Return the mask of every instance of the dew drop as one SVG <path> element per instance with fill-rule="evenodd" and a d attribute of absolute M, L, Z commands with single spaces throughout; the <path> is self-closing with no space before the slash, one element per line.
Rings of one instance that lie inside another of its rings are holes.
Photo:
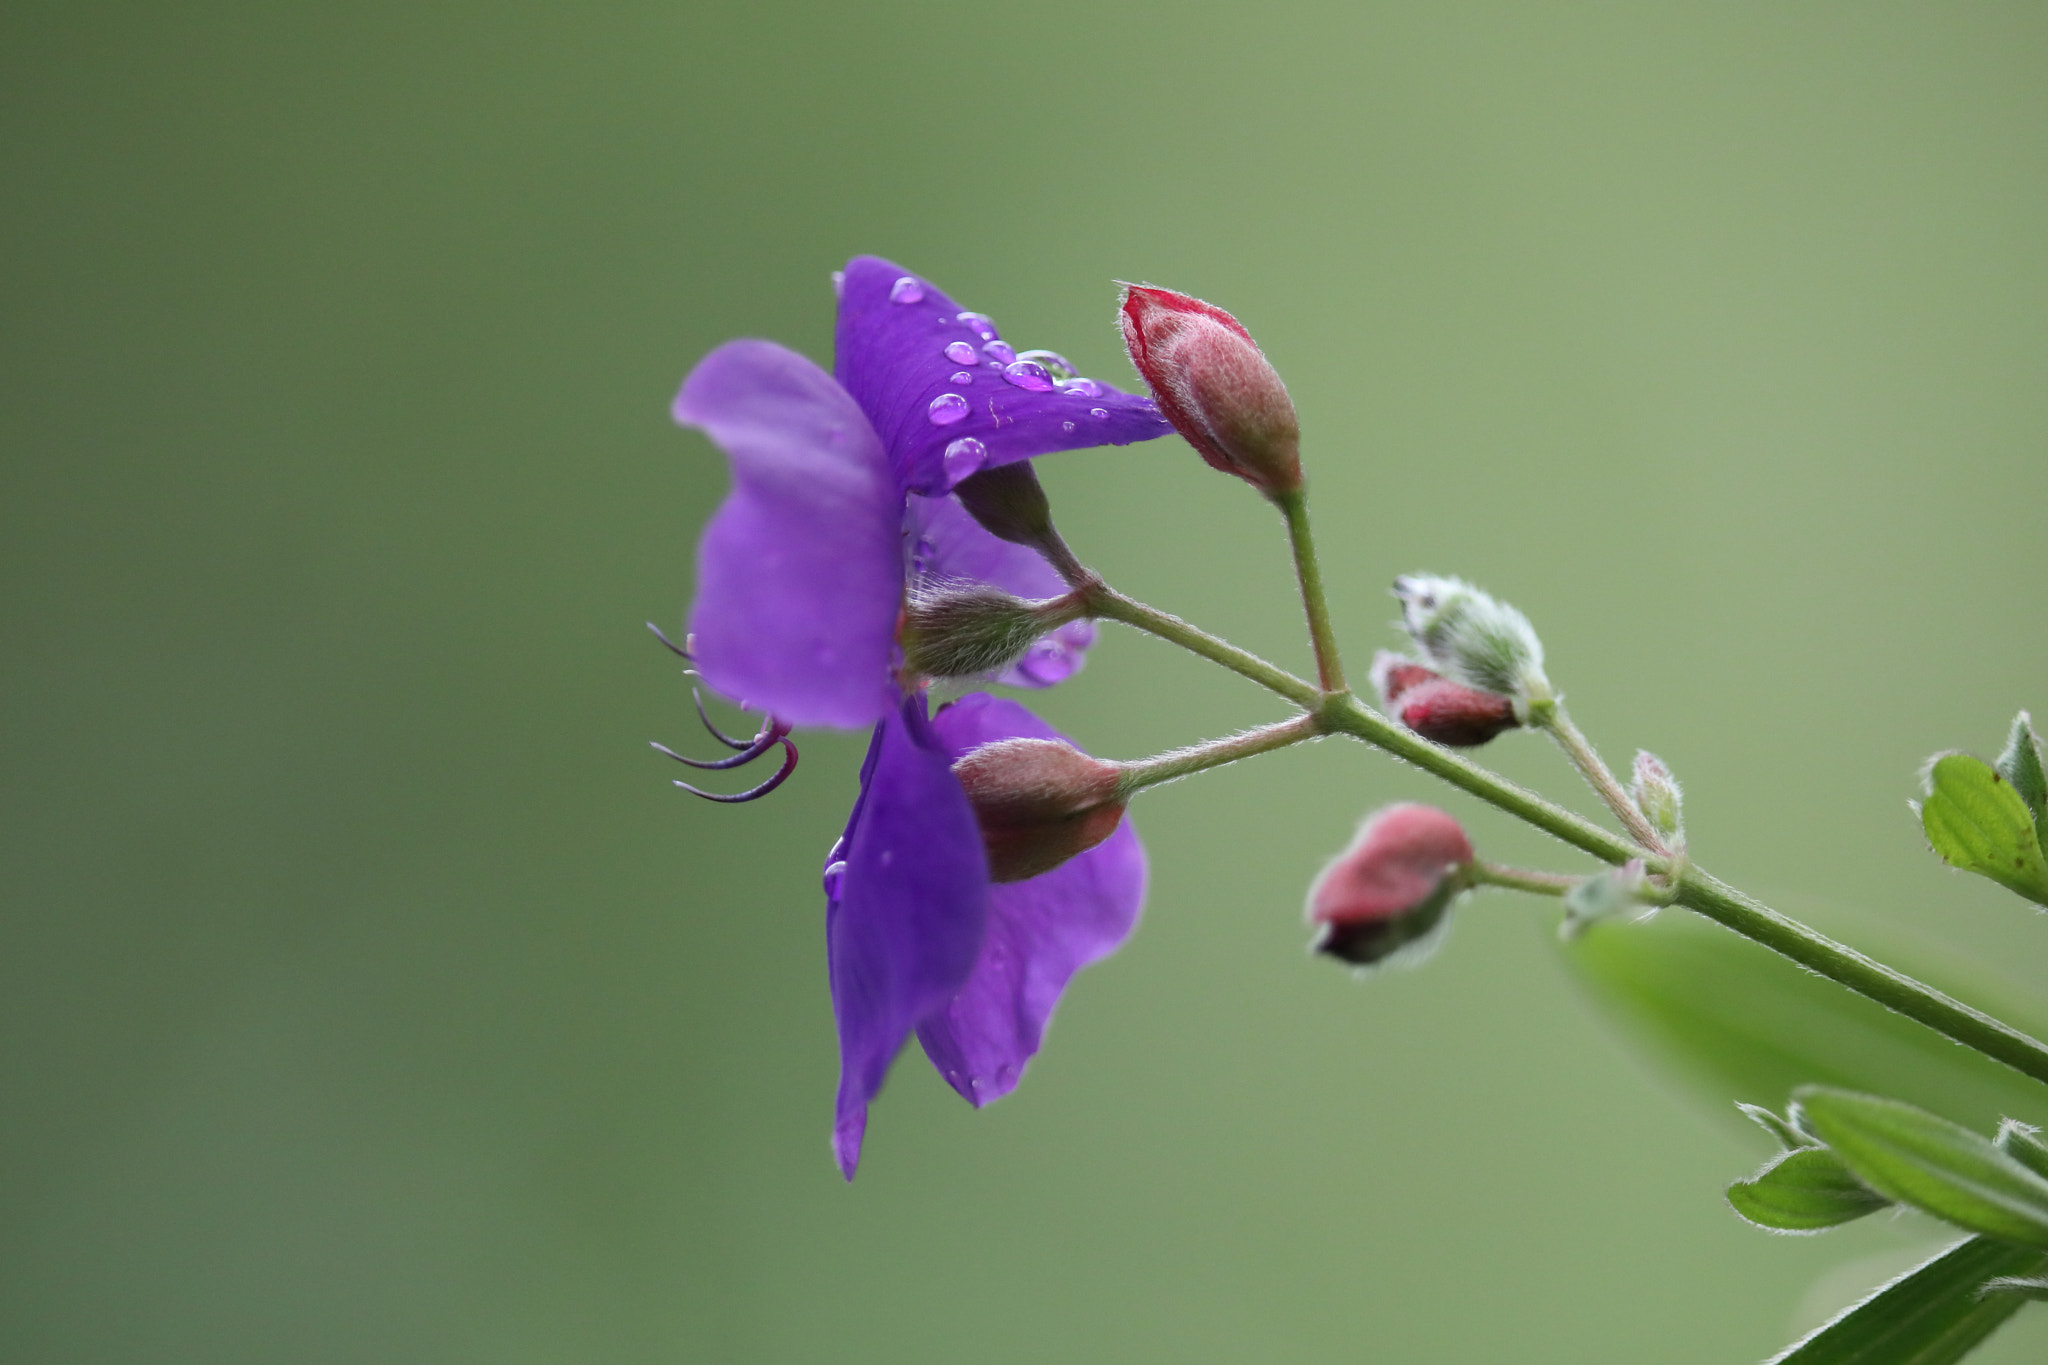
<path fill-rule="evenodd" d="M 1057 353 L 1046 350 L 1028 350 L 1019 354 L 1018 358 L 1035 361 L 1045 366 L 1050 374 L 1057 380 L 1064 381 L 1073 377 L 1077 371 L 1071 362 Z"/>
<path fill-rule="evenodd" d="M 985 461 L 988 453 L 984 443 L 975 437 L 963 437 L 953 441 L 946 447 L 943 457 L 944 472 L 949 483 L 956 483 L 979 470 Z"/>
<path fill-rule="evenodd" d="M 1008 365 L 1017 359 L 1015 351 L 1006 343 L 1000 340 L 989 340 L 981 347 L 982 353 L 998 364 Z"/>
<path fill-rule="evenodd" d="M 1061 424 L 1063 432 L 1070 433 L 1075 430 L 1076 424 L 1072 421 L 1065 421 Z"/>
<path fill-rule="evenodd" d="M 1083 377 L 1075 377 L 1067 380 L 1061 385 L 1064 392 L 1084 397 L 1093 398 L 1101 395 L 1101 386 L 1094 380 Z"/>
<path fill-rule="evenodd" d="M 891 302 L 901 304 L 914 304 L 922 301 L 925 296 L 924 285 L 914 277 L 906 276 L 898 279 L 892 287 L 890 294 Z"/>
<path fill-rule="evenodd" d="M 977 356 L 974 347 L 968 342 L 956 340 L 947 344 L 944 350 L 945 356 L 957 365 L 970 365 L 976 362 Z"/>
<path fill-rule="evenodd" d="M 952 425 L 966 418 L 969 411 L 969 402 L 964 396 L 954 393 L 944 393 L 932 400 L 928 407 L 928 418 L 935 425 Z"/>
<path fill-rule="evenodd" d="M 984 340 L 995 339 L 997 332 L 992 320 L 985 315 L 969 311 L 957 314 L 957 321 L 968 327 Z"/>
<path fill-rule="evenodd" d="M 847 866 L 845 861 L 833 861 L 825 867 L 822 878 L 823 888 L 829 900 L 837 900 Z"/>
<path fill-rule="evenodd" d="M 1036 361 L 1019 360 L 1007 365 L 1003 372 L 1005 379 L 1014 386 L 1033 392 L 1050 392 L 1054 387 L 1052 379 L 1044 366 Z"/>
<path fill-rule="evenodd" d="M 845 272 L 836 270 L 831 272 L 831 285 L 836 299 L 843 295 Z"/>
<path fill-rule="evenodd" d="M 964 370 L 956 372 L 950 376 L 949 382 L 960 386 L 970 385 L 973 381 L 972 373 Z"/>
<path fill-rule="evenodd" d="M 1090 409 L 1090 416 L 1099 420 L 1107 419 L 1110 415 L 1107 409 L 1098 407 Z"/>

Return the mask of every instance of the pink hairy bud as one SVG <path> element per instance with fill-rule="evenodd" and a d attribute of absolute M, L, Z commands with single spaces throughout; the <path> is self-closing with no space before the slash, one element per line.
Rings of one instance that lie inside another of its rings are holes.
<path fill-rule="evenodd" d="M 1114 764 L 1097 760 L 1056 739 L 1016 738 L 983 746 L 958 759 L 953 768 L 976 813 L 994 882 L 1015 882 L 1036 876 L 1099 844 L 1116 830 L 1126 804 L 1118 796 L 1120 769 Z"/>
<path fill-rule="evenodd" d="M 1309 892 L 1308 917 L 1320 930 L 1314 949 L 1362 966 L 1377 963 L 1403 947 L 1429 935 L 1443 919 L 1463 884 L 1458 874 L 1474 860 L 1473 848 L 1458 822 L 1438 808 L 1406 802 L 1388 807 L 1368 818 L 1349 847 L 1323 870 Z"/>
<path fill-rule="evenodd" d="M 1417 662 L 1383 651 L 1375 659 L 1371 676 L 1389 710 L 1407 727 L 1426 738 L 1449 747 L 1473 747 L 1488 742 L 1504 730 L 1520 725 L 1511 697 L 1472 688 L 1445 677 Z"/>
<path fill-rule="evenodd" d="M 1228 312 L 1188 295 L 1147 286 L 1126 285 L 1118 319 L 1132 363 L 1149 386 L 1163 415 L 1214 469 L 1243 478 L 1270 498 L 1299 491 L 1302 481 L 1298 452 L 1299 422 L 1282 381 L 1244 327 Z"/>

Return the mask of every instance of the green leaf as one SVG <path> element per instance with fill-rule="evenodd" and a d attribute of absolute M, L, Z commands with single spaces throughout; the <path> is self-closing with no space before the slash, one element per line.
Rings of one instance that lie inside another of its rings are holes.
<path fill-rule="evenodd" d="M 2001 1123 L 1993 1144 L 2038 1175 L 2048 1178 L 2048 1144 L 2042 1141 L 2039 1129 L 2007 1117 Z"/>
<path fill-rule="evenodd" d="M 2032 811 L 2011 783 L 1990 765 L 1968 754 L 1952 753 L 1937 757 L 1928 771 L 1928 794 L 1920 810 L 1924 832 L 1936 853 L 1952 866 L 1983 875 L 2038 903 L 2048 906 L 2048 865 L 2044 860 Z"/>
<path fill-rule="evenodd" d="M 2048 774 L 2044 774 L 2039 742 L 2033 730 L 2029 713 L 2021 710 L 2013 721 L 2006 746 L 1995 762 L 1995 768 L 2013 788 L 2032 814 L 2038 842 L 2048 841 Z"/>
<path fill-rule="evenodd" d="M 1748 1103 L 1737 1103 L 1738 1110 L 1769 1133 L 1785 1152 L 1816 1145 L 1797 1129 L 1796 1125 L 1761 1106 Z"/>
<path fill-rule="evenodd" d="M 2022 1277 L 2039 1270 L 2044 1260 L 2039 1253 L 1981 1237 L 1965 1240 L 1880 1289 L 1766 1363 L 1770 1365 L 1953 1365 L 1986 1339 L 2027 1301 L 2021 1293 L 1983 1294 L 1985 1282 L 2002 1277 Z"/>
<path fill-rule="evenodd" d="M 1863 1184 L 1832 1151 L 1817 1147 L 1805 1147 L 1781 1154 L 1749 1180 L 1731 1184 L 1725 1198 L 1740 1216 L 1762 1227 L 1785 1232 L 1816 1232 L 1874 1213 L 1892 1203 Z"/>
<path fill-rule="evenodd" d="M 1649 922 L 1603 924 L 1558 951 L 1582 986 L 1673 1079 L 1685 1081 L 1716 1121 L 1731 1118 L 1736 1101 L 1778 1101 L 1802 1083 L 1817 1083 L 1892 1095 L 1988 1130 L 2005 1116 L 2048 1123 L 2048 1088 L 1697 916 L 1666 910 Z M 2043 1028 L 2023 1001 L 2006 1001 L 1998 991 L 1953 969 L 1935 972 L 1909 954 L 1891 950 L 1879 953 L 1886 961 L 2022 1028 Z"/>
<path fill-rule="evenodd" d="M 1896 1201 L 1909 1204 L 1964 1229 L 2048 1250 L 2048 1181 L 1981 1136 L 1922 1109 L 1896 1100 L 1809 1085 L 1797 1092 L 1805 1122 L 1866 1185 Z"/>

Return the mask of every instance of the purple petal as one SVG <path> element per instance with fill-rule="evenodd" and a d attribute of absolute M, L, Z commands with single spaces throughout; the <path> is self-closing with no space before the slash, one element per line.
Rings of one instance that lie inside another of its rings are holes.
<path fill-rule="evenodd" d="M 891 712 L 899 695 L 892 676 L 902 586 L 901 505 L 883 448 L 857 406 L 830 376 L 795 352 L 765 341 L 734 341 L 708 355 L 688 376 L 672 407 L 676 422 L 702 428 L 731 460 L 734 487 L 707 527 L 698 549 L 697 593 L 689 623 L 698 670 L 715 692 L 793 723 L 860 728 Z"/>
<path fill-rule="evenodd" d="M 985 531 L 953 496 L 926 498 L 913 495 L 909 500 L 910 527 L 917 543 L 913 561 L 918 572 L 936 578 L 966 580 L 990 584 L 1025 599 L 1041 599 L 1063 595 L 1068 587 L 1037 550 L 1002 540 Z M 994 680 L 1012 686 L 1043 688 L 1053 685 L 1079 671 L 1097 635 L 1093 621 L 1075 621 L 1040 639 L 1024 656 Z"/>
<path fill-rule="evenodd" d="M 942 492 L 975 467 L 988 467 L 1055 451 L 1131 443 L 1168 434 L 1172 429 L 1149 398 L 1124 393 L 1098 380 L 1070 383 L 1041 392 L 1019 386 L 1005 377 L 1007 348 L 990 320 L 962 310 L 937 287 L 880 258 L 863 256 L 849 262 L 842 281 L 835 347 L 835 374 L 872 422 L 905 489 L 923 493 Z M 969 438 L 982 444 L 976 459 L 956 459 L 949 473 L 945 452 L 951 444 Z M 952 377 L 965 372 L 967 383 Z"/>
<path fill-rule="evenodd" d="M 945 1009 L 924 1020 L 917 1032 L 929 1058 L 958 1093 L 978 1107 L 1010 1092 L 1039 1046 L 1047 1023 L 1066 984 L 1078 970 L 1116 950 L 1135 928 L 1143 901 L 1147 872 L 1145 854 L 1128 818 L 1105 842 L 1034 879 L 991 887 L 986 934 L 971 976 Z M 975 693 L 940 711 L 932 722 L 954 757 L 988 742 L 1013 737 L 1064 738 L 1016 702 Z"/>
<path fill-rule="evenodd" d="M 863 776 L 862 789 L 843 844 L 844 865 L 828 875 L 827 940 L 830 984 L 841 1049 L 841 1075 L 836 1104 L 833 1148 L 843 1173 L 851 1180 L 858 1163 L 868 1104 L 881 1087 L 890 1063 L 915 1025 L 955 996 L 975 965 L 988 913 L 989 882 L 981 838 L 966 797 L 951 772 L 952 755 L 935 734 L 922 696 L 903 700 L 901 712 L 878 725 Z"/>

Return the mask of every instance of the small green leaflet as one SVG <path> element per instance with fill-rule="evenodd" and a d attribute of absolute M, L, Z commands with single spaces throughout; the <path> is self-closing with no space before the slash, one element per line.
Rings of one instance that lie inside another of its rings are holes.
<path fill-rule="evenodd" d="M 2044 774 L 2039 742 L 2032 728 L 2030 714 L 2021 710 L 2014 719 L 2005 748 L 1995 762 L 1995 768 L 2015 790 L 2029 810 L 2034 820 L 2038 842 L 2048 845 L 2048 774 Z"/>
<path fill-rule="evenodd" d="M 1957 1244 L 1916 1269 L 1886 1285 L 1771 1360 L 1765 1365 L 1953 1365 L 1986 1339 L 2028 1300 L 2021 1292 L 1983 1293 L 1987 1281 L 2024 1278 L 2039 1274 L 2046 1259 L 2038 1252 L 1977 1236 Z"/>
<path fill-rule="evenodd" d="M 2048 865 L 2044 860 L 2033 813 L 2014 785 L 1989 764 L 1967 754 L 1951 753 L 1938 757 L 1928 770 L 1928 793 L 1920 809 L 1924 832 L 1935 852 L 1953 867 L 1983 875 L 2040 904 L 2048 906 Z"/>
<path fill-rule="evenodd" d="M 1862 1183 L 1834 1153 L 1821 1147 L 1804 1147 L 1781 1154 L 1749 1180 L 1733 1183 L 1725 1193 L 1729 1204 L 1746 1220 L 1777 1232 L 1813 1233 L 1851 1221 L 1889 1206 L 1891 1202 Z"/>
<path fill-rule="evenodd" d="M 2048 1251 L 2048 1180 L 1980 1135 L 1901 1101 L 1810 1085 L 1796 1092 L 1804 1123 L 1865 1185 L 1898 1202 L 1908 1204 L 1967 1230 Z"/>

